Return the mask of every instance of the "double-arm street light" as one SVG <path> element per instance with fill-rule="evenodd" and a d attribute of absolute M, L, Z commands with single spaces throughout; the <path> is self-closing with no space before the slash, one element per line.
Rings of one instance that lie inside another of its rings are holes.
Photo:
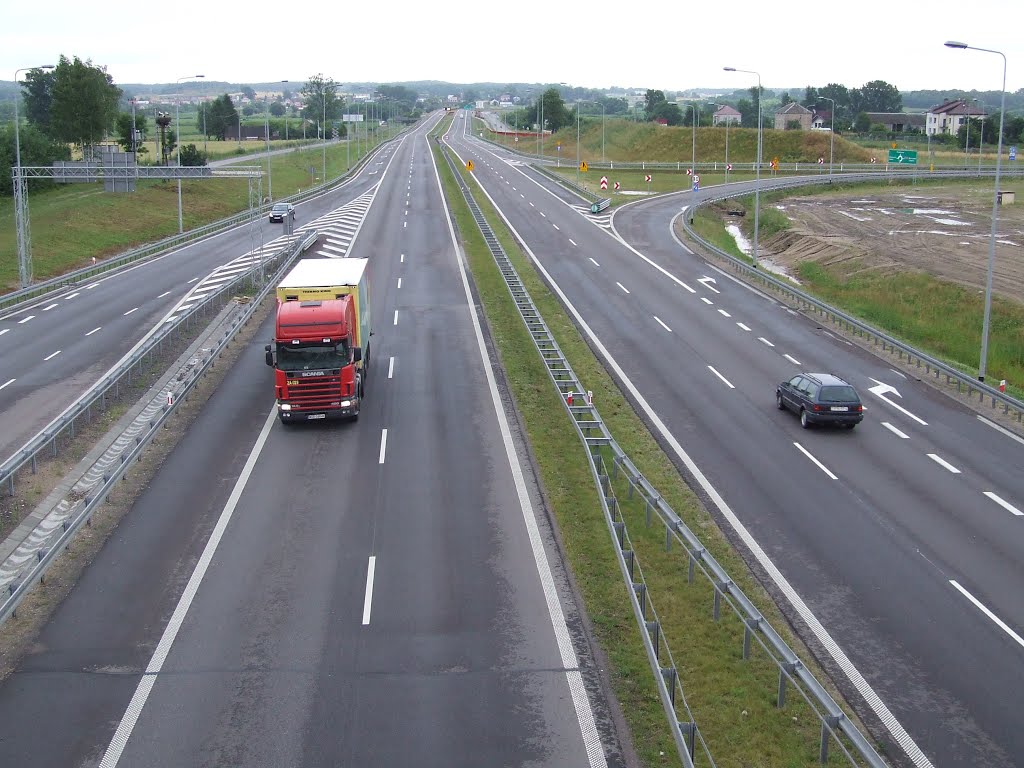
<path fill-rule="evenodd" d="M 819 98 L 830 102 L 832 108 L 830 113 L 831 117 L 831 125 L 829 170 L 829 177 L 833 175 L 834 143 L 834 120 L 836 105 L 835 100 L 828 97 L 819 96 Z"/>
<path fill-rule="evenodd" d="M 27 193 L 24 180 L 21 175 L 20 141 L 18 104 L 22 95 L 16 90 L 15 94 L 14 115 L 16 154 L 14 188 L 16 208 L 16 222 L 19 264 L 19 274 L 21 287 L 26 289 L 31 281 L 31 264 Z M 48 70 L 55 69 L 54 65 L 42 65 L 37 67 L 20 68 L 15 70 L 14 79 L 17 88 L 18 74 L 23 71 L 38 70 Z"/>
<path fill-rule="evenodd" d="M 269 106 L 269 93 L 265 93 L 264 99 L 265 105 L 265 133 L 268 173 L 268 200 L 273 203 L 272 184 L 272 161 L 270 141 Z M 280 83 L 288 83 L 288 80 L 281 80 Z"/>
<path fill-rule="evenodd" d="M 175 137 L 177 162 L 179 177 L 177 180 L 177 191 L 178 213 L 179 234 L 183 233 L 182 192 L 182 188 L 180 174 L 181 161 L 180 160 L 181 136 L 179 116 L 180 92 L 176 97 L 175 132 Z M 203 74 L 187 76 L 175 79 L 176 85 L 186 80 L 199 79 L 204 78 Z"/>
<path fill-rule="evenodd" d="M 724 71 L 752 74 L 757 77 L 757 152 L 755 178 L 755 201 L 754 234 L 752 256 L 753 267 L 758 269 L 759 208 L 760 170 L 762 159 L 762 131 L 761 108 L 762 94 L 760 74 L 756 71 L 740 69 L 732 67 L 724 67 Z"/>
<path fill-rule="evenodd" d="M 1003 75 L 1000 105 L 1000 114 L 994 190 L 986 283 L 980 364 L 978 378 L 981 383 L 985 381 L 990 323 L 992 285 L 998 214 L 1001 161 L 1005 108 L 1006 73 L 1007 63 L 1005 54 L 999 51 L 971 46 L 963 42 L 947 41 L 945 45 L 951 48 L 972 50 L 997 54 L 1003 58 Z"/>

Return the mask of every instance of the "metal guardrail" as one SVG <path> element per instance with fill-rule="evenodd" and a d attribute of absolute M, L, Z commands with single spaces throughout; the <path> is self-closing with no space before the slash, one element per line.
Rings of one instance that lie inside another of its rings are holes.
<path fill-rule="evenodd" d="M 1017 422 L 1024 420 L 1024 402 L 1004 393 L 886 333 L 800 290 L 787 281 L 774 277 L 704 240 L 692 229 L 692 216 L 695 208 L 752 193 L 729 194 L 723 189 L 723 193 L 701 199 L 682 216 L 682 224 L 688 235 L 708 251 L 725 260 L 734 270 L 743 274 L 747 279 L 760 283 L 796 300 L 802 308 L 814 310 L 821 318 L 854 334 L 881 346 L 883 351 L 895 350 L 902 361 L 905 354 L 908 362 L 913 363 L 927 375 L 934 375 L 937 381 L 944 374 L 947 385 L 956 382 L 958 391 L 972 397 L 977 393 L 982 404 L 988 398 L 993 410 L 1000 404 L 1006 416 L 1012 411 Z M 793 180 L 762 187 L 762 191 L 787 187 L 823 183 L 805 179 L 801 184 Z M 934 175 L 943 176 L 949 172 L 938 172 Z"/>
<path fill-rule="evenodd" d="M 709 552 L 649 481 L 638 471 L 610 434 L 596 407 L 583 395 L 584 389 L 566 359 L 447 151 L 442 150 L 476 223 L 502 275 L 514 301 L 581 440 L 586 447 L 592 475 L 600 493 L 601 505 L 634 613 L 677 750 L 685 768 L 692 768 L 697 743 L 712 766 L 715 762 L 687 702 L 679 675 L 613 488 L 619 470 L 628 481 L 628 495 L 639 489 L 648 512 L 655 510 L 666 529 L 666 548 L 673 537 L 682 543 L 689 559 L 689 582 L 698 567 L 714 588 L 714 618 L 718 620 L 723 597 L 744 626 L 743 659 L 749 658 L 751 639 L 755 639 L 779 668 L 777 706 L 784 707 L 787 682 L 793 685 L 821 721 L 819 760 L 827 762 L 830 744 L 835 743 L 852 764 L 857 764 L 841 734 L 870 768 L 885 768 L 886 764 L 870 743 Z M 681 704 L 686 716 L 680 720 L 677 708 Z M 610 452 L 611 472 L 604 459 Z"/>
<path fill-rule="evenodd" d="M 119 269 L 127 265 L 154 257 L 192 242 L 221 233 L 234 227 L 246 224 L 255 216 L 263 217 L 274 203 L 262 204 L 253 211 L 248 209 L 220 220 L 152 242 L 98 262 L 0 296 L 0 313 L 23 302 L 43 296 L 55 290 L 89 280 L 101 274 Z M 351 176 L 358 173 L 369 160 L 382 147 L 398 138 L 399 134 L 368 152 L 340 176 L 286 198 L 280 198 L 274 202 L 301 202 L 325 193 L 344 182 Z M 212 176 L 230 178 L 227 168 L 216 168 Z M 243 166 L 247 168 L 260 168 L 263 166 Z"/>
<path fill-rule="evenodd" d="M 278 263 L 276 270 L 254 299 L 235 320 L 231 328 L 223 334 L 216 346 L 211 350 L 202 365 L 196 367 L 187 383 L 176 392 L 172 402 L 162 404 L 155 417 L 148 421 L 144 434 L 138 435 L 127 444 L 118 459 L 116 469 L 102 475 L 103 483 L 79 500 L 79 509 L 73 518 L 63 522 L 59 538 L 47 547 L 38 551 L 36 561 L 29 572 L 8 587 L 6 597 L 0 605 L 0 626 L 16 611 L 17 607 L 32 587 L 44 577 L 45 573 L 62 550 L 66 548 L 82 525 L 88 523 L 96 509 L 103 503 L 132 463 L 151 441 L 179 403 L 185 401 L 188 395 L 238 331 L 252 316 L 273 287 L 283 276 L 295 257 L 311 245 L 317 236 L 315 232 L 301 241 L 295 241 L 274 258 Z"/>

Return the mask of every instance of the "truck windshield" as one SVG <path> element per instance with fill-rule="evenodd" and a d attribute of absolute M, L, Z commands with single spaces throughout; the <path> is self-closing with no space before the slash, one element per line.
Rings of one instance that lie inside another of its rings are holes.
<path fill-rule="evenodd" d="M 350 359 L 349 348 L 346 340 L 335 344 L 304 345 L 298 346 L 279 344 L 277 352 L 277 366 L 280 370 L 287 371 L 317 370 L 339 368 L 348 364 Z"/>

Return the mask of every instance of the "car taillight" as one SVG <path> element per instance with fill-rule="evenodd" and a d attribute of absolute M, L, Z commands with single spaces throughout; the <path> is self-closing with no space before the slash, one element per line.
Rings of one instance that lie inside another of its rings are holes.
<path fill-rule="evenodd" d="M 816 412 L 821 411 L 825 408 L 824 407 L 818 404 L 814 404 L 812 409 Z"/>

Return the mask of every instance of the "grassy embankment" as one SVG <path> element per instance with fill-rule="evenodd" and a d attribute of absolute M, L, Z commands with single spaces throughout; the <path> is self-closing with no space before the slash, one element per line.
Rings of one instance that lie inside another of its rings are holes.
<path fill-rule="evenodd" d="M 616 564 L 610 536 L 578 438 L 488 250 L 444 161 L 438 162 L 489 327 L 533 451 L 548 504 L 558 522 L 561 539 L 598 642 L 610 661 L 609 676 L 645 766 L 678 764 L 623 583 Z M 687 559 L 678 546 L 665 553 L 664 530 L 659 525 L 645 526 L 643 507 L 617 487 L 623 514 L 682 677 L 683 686 L 700 728 L 718 765 L 768 765 L 789 767 L 817 765 L 818 721 L 799 697 L 791 694 L 783 711 L 773 706 L 779 672 L 759 648 L 747 662 L 741 659 L 743 625 L 726 608 L 719 623 L 711 619 L 712 589 L 701 576 L 691 586 L 686 583 Z M 789 636 L 788 626 L 643 424 L 516 244 L 487 201 L 470 181 L 476 198 L 581 382 L 593 391 L 603 419 L 635 463 L 695 531 L 777 629 Z M 790 635 L 789 640 L 807 661 L 809 656 Z"/>

